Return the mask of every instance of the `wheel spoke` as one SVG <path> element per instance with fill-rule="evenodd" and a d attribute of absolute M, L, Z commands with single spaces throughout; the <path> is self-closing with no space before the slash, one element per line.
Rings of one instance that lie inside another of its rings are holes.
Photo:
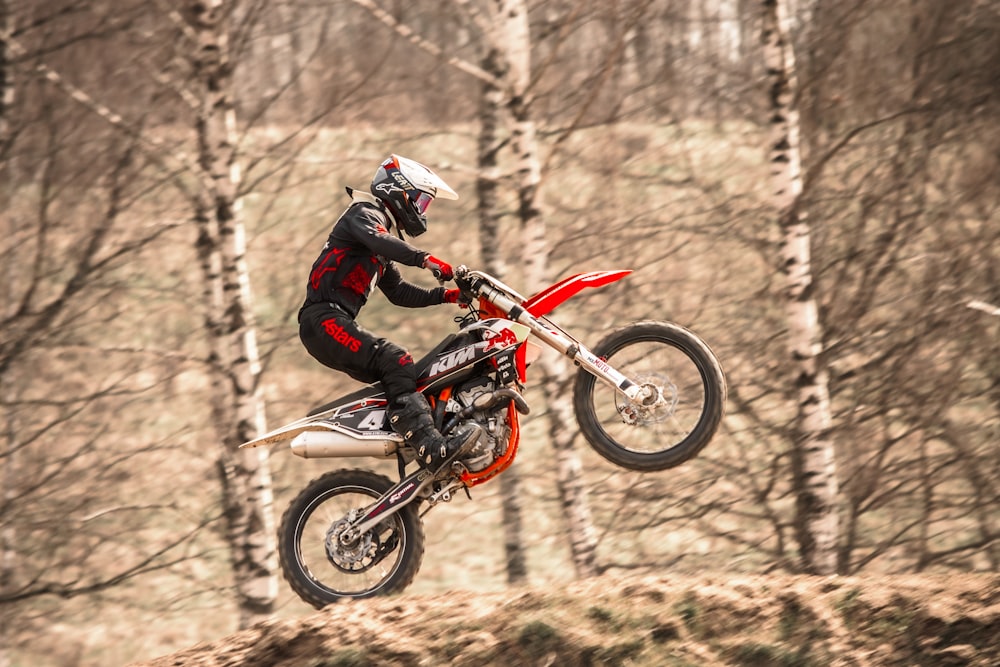
<path fill-rule="evenodd" d="M 675 325 L 659 322 L 643 322 L 614 331 L 594 348 L 594 353 L 605 358 L 611 366 L 644 389 L 636 399 L 629 399 L 581 370 L 574 391 L 574 405 L 583 432 L 596 451 L 614 463 L 634 470 L 661 470 L 683 462 L 698 452 L 711 438 L 721 421 L 725 398 L 725 380 L 717 360 L 706 345 L 692 333 Z"/>
<path fill-rule="evenodd" d="M 616 369 L 640 384 L 647 384 L 659 398 L 654 405 L 646 406 L 639 401 L 629 401 L 614 390 L 602 384 L 595 387 L 593 400 L 595 413 L 600 424 L 610 437 L 627 449 L 638 452 L 655 452 L 684 439 L 696 426 L 704 408 L 704 389 L 698 369 L 683 352 L 671 346 L 653 342 L 646 342 L 627 346 L 621 352 L 610 356 L 608 360 Z"/>
<path fill-rule="evenodd" d="M 398 551 L 395 559 L 388 553 L 378 564 L 371 559 L 372 548 L 377 549 L 380 539 L 371 533 L 360 537 L 357 544 L 348 546 L 341 545 L 335 527 L 338 522 L 342 522 L 350 510 L 368 505 L 377 495 L 370 496 L 358 493 L 342 493 L 330 497 L 317 506 L 322 512 L 314 511 L 305 521 L 300 542 L 301 559 L 318 586 L 346 596 L 356 596 L 375 588 L 391 574 L 398 561 Z M 399 523 L 398 517 L 388 517 L 387 522 Z"/>
<path fill-rule="evenodd" d="M 383 495 L 393 485 L 390 480 L 374 473 L 347 470 L 329 473 L 313 482 L 293 501 L 282 520 L 280 548 L 281 564 L 285 577 L 299 596 L 318 608 L 345 597 L 364 597 L 396 591 L 409 584 L 416 572 L 422 555 L 423 534 L 418 517 L 413 507 L 405 507 L 353 541 L 346 543 L 339 537 L 355 513 Z"/>

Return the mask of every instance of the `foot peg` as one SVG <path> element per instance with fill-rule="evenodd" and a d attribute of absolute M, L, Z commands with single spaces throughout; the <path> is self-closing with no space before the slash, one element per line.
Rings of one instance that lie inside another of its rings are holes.
<path fill-rule="evenodd" d="M 428 452 L 422 447 L 419 453 L 422 462 L 426 468 L 436 473 L 446 468 L 453 462 L 459 459 L 470 451 L 478 440 L 482 431 L 480 426 L 473 424 L 467 424 L 457 428 L 447 438 L 447 446 L 436 452 L 432 451 Z"/>

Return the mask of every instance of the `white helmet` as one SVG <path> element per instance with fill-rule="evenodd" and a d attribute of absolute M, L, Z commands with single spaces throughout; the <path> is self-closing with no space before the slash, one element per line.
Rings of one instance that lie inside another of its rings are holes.
<path fill-rule="evenodd" d="M 426 210 L 435 197 L 446 199 L 458 199 L 457 193 L 429 168 L 413 160 L 393 154 L 380 165 L 374 176 L 370 187 L 372 194 L 382 202 L 395 220 L 399 229 L 414 237 L 423 233 L 427 228 Z"/>

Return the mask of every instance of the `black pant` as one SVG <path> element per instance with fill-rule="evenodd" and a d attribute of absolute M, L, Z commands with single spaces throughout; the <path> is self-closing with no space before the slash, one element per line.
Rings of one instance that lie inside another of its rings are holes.
<path fill-rule="evenodd" d="M 318 303 L 310 305 L 302 310 L 299 317 L 299 331 L 300 339 L 310 355 L 326 366 L 345 373 L 356 380 L 366 383 L 381 381 L 391 406 L 396 398 L 416 390 L 416 374 L 412 358 L 404 348 L 384 338 L 379 338 L 359 325 L 346 311 L 332 304 Z"/>

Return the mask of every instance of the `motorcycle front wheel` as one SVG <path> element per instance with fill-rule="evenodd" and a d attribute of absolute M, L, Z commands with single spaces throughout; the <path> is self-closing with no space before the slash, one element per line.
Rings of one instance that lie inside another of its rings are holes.
<path fill-rule="evenodd" d="M 647 389 L 645 399 L 632 401 L 581 368 L 574 386 L 574 407 L 581 430 L 593 449 L 610 462 L 627 469 L 639 471 L 660 471 L 680 465 L 698 454 L 713 437 L 724 415 L 727 387 L 721 365 L 713 352 L 697 335 L 681 326 L 666 322 L 645 321 L 631 324 L 612 332 L 591 350 L 619 372 Z"/>
<path fill-rule="evenodd" d="M 414 505 L 407 505 L 352 542 L 346 543 L 338 538 L 349 520 L 393 487 L 393 482 L 385 476 L 362 470 L 336 470 L 315 479 L 292 501 L 282 518 L 279 530 L 279 560 L 284 577 L 299 597 L 318 609 L 345 598 L 364 598 L 401 591 L 411 583 L 420 566 L 424 549 L 424 536 L 422 523 Z"/>

